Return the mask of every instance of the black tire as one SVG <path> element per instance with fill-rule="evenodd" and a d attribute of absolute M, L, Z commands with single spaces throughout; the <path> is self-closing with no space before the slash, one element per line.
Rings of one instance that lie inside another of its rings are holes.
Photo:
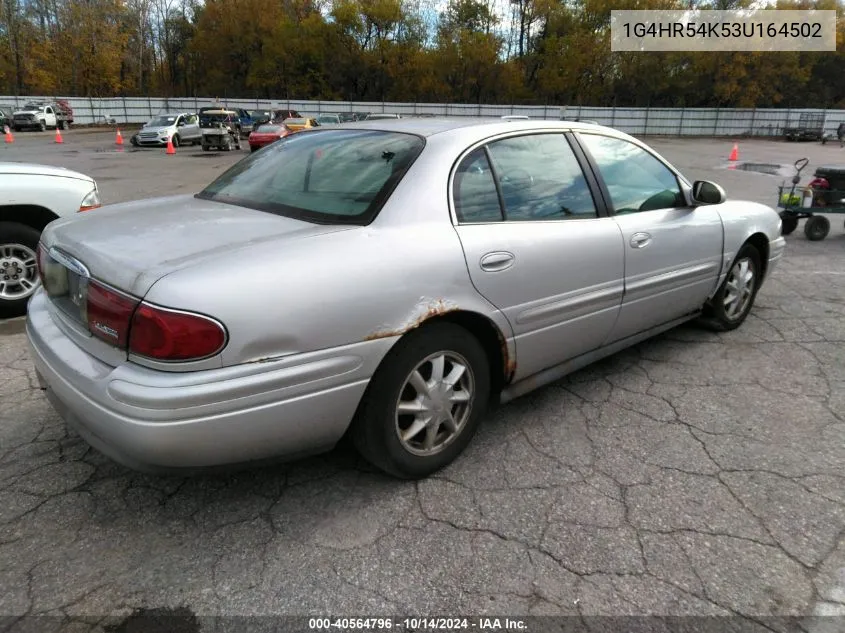
<path fill-rule="evenodd" d="M 819 241 L 825 239 L 830 230 L 830 222 L 826 217 L 818 215 L 813 215 L 806 220 L 804 227 L 804 232 L 807 239 L 811 241 Z"/>
<path fill-rule="evenodd" d="M 362 456 L 376 467 L 396 477 L 411 479 L 426 477 L 451 463 L 466 447 L 475 433 L 489 403 L 490 397 L 491 371 L 488 356 L 479 342 L 466 329 L 450 323 L 436 323 L 418 328 L 405 335 L 389 352 L 375 373 L 360 404 L 351 428 L 351 439 Z M 430 455 L 417 455 L 403 446 L 398 434 L 396 408 L 411 373 L 430 356 L 442 352 L 460 356 L 467 364 L 467 375 L 474 385 L 474 397 L 470 399 L 467 417 L 455 435 L 438 451 Z"/>
<path fill-rule="evenodd" d="M 23 224 L 15 222 L 0 222 L 0 243 L 9 244 L 19 244 L 25 246 L 34 252 L 37 247 L 40 237 L 40 231 Z M 26 312 L 26 308 L 30 297 L 37 287 L 37 284 L 30 293 L 19 299 L 8 299 L 0 298 L 0 318 L 9 318 L 23 316 Z M 5 277 L 0 271 L 0 281 Z"/>
<path fill-rule="evenodd" d="M 177 134 L 172 137 L 172 143 L 174 147 L 175 148 L 181 147 L 180 146 L 181 142 L 180 138 L 178 134 Z"/>
<path fill-rule="evenodd" d="M 130 139 L 130 144 L 135 147 L 139 147 L 139 144 L 136 136 L 134 134 Z"/>
<path fill-rule="evenodd" d="M 20 132 L 22 128 L 19 126 L 14 126 L 14 128 L 13 128 L 15 132 Z"/>
<path fill-rule="evenodd" d="M 743 323 L 752 308 L 761 283 L 762 266 L 760 253 L 752 244 L 746 243 L 739 251 L 734 261 L 732 262 L 724 281 L 712 299 L 705 305 L 702 317 L 699 322 L 707 328 L 717 331 L 727 331 L 736 329 Z M 737 315 L 728 315 L 725 302 L 729 291 L 729 286 L 736 266 L 743 260 L 747 260 L 753 273 L 753 286 L 747 303 Z"/>
<path fill-rule="evenodd" d="M 786 213 L 781 213 L 780 216 L 782 223 L 782 235 L 788 235 L 792 233 L 797 227 L 798 223 L 798 219 L 795 215 Z"/>
<path fill-rule="evenodd" d="M 209 151 L 210 149 L 210 145 L 204 144 L 202 144 L 202 150 L 205 151 Z"/>
<path fill-rule="evenodd" d="M 254 146 L 250 146 L 250 150 L 251 152 L 255 152 L 259 149 L 258 148 Z"/>
<path fill-rule="evenodd" d="M 47 129 L 46 121 L 42 120 L 40 121 L 39 122 L 39 127 L 42 132 L 46 131 Z"/>
<path fill-rule="evenodd" d="M 63 120 L 61 122 L 60 120 L 59 126 L 61 130 L 67 130 L 69 127 L 67 121 Z"/>

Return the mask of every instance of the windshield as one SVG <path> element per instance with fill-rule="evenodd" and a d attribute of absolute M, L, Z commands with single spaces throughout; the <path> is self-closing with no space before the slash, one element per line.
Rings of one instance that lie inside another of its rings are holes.
<path fill-rule="evenodd" d="M 196 197 L 234 204 L 316 223 L 368 224 L 423 149 L 425 141 L 412 134 L 336 129 L 328 131 L 319 130 L 290 135 L 239 162 L 200 193 Z"/>
<path fill-rule="evenodd" d="M 165 127 L 172 126 L 176 121 L 177 117 L 173 116 L 168 116 L 164 117 L 159 117 L 150 121 L 147 125 L 150 127 Z"/>
<path fill-rule="evenodd" d="M 268 119 L 272 117 L 272 116 L 270 111 L 262 111 L 253 111 L 250 116 L 254 119 L 259 119 L 263 118 Z"/>
<path fill-rule="evenodd" d="M 329 115 L 322 115 L 318 116 L 317 120 L 318 122 L 335 123 L 339 122 L 339 118 L 338 115 L 333 115 L 327 114 Z"/>
<path fill-rule="evenodd" d="M 283 130 L 283 126 L 277 125 L 260 125 L 256 130 L 257 133 L 277 133 Z"/>
<path fill-rule="evenodd" d="M 289 118 L 284 120 L 285 125 L 286 124 L 295 125 L 305 125 L 306 123 L 306 119 L 302 118 Z"/>

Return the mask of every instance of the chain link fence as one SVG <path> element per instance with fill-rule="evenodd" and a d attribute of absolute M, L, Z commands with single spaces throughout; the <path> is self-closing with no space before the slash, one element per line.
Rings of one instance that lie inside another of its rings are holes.
<path fill-rule="evenodd" d="M 588 107 L 576 106 L 531 106 L 365 102 L 198 98 L 91 98 L 65 97 L 74 111 L 75 124 L 88 125 L 105 123 L 142 124 L 165 112 L 196 112 L 199 108 L 216 105 L 250 110 L 267 109 L 294 109 L 305 115 L 345 112 L 397 113 L 403 116 L 498 117 L 509 115 L 523 115 L 535 119 L 557 120 L 561 119 L 594 121 L 634 135 L 679 136 L 740 136 L 781 137 L 785 128 L 799 126 L 801 115 L 814 114 L 823 116 L 825 133 L 833 133 L 839 124 L 845 121 L 845 110 L 799 109 L 681 108 Z M 49 97 L 21 96 L 0 96 L 0 105 L 21 106 L 32 100 L 53 100 Z"/>

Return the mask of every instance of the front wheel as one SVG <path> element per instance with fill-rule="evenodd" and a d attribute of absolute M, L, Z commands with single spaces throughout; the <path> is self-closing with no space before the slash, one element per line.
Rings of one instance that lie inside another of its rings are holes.
<path fill-rule="evenodd" d="M 487 355 L 480 343 L 464 328 L 448 323 L 438 323 L 419 328 L 405 335 L 387 355 L 373 377 L 362 400 L 351 429 L 353 442 L 362 456 L 383 471 L 401 478 L 421 478 L 437 471 L 453 461 L 466 447 L 475 433 L 489 403 L 491 373 Z"/>
<path fill-rule="evenodd" d="M 830 228 L 830 222 L 826 217 L 818 215 L 813 215 L 806 220 L 804 227 L 804 232 L 807 239 L 811 241 L 818 241 L 822 240 L 828 235 Z"/>
<path fill-rule="evenodd" d="M 723 283 L 713 298 L 705 307 L 703 317 L 701 321 L 704 325 L 718 331 L 728 331 L 738 328 L 747 317 L 752 307 L 761 282 L 761 258 L 758 250 L 752 244 L 745 244 L 738 253 Z"/>
<path fill-rule="evenodd" d="M 47 129 L 46 121 L 42 120 L 39 123 L 39 127 L 42 132 L 46 131 Z"/>
<path fill-rule="evenodd" d="M 38 287 L 39 281 L 36 264 L 36 250 L 40 236 L 40 232 L 28 226 L 15 222 L 0 222 L 0 317 L 5 318 L 21 316 L 25 314 L 28 300 Z"/>
<path fill-rule="evenodd" d="M 179 135 L 177 134 L 172 137 L 172 143 L 174 147 L 175 148 L 176 148 L 180 147 L 181 141 Z"/>
<path fill-rule="evenodd" d="M 205 151 L 209 151 L 210 149 L 210 145 L 203 143 L 202 144 L 202 150 Z"/>

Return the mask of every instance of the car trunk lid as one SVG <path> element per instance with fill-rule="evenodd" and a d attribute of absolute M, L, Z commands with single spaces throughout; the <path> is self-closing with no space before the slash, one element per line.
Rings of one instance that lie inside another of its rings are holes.
<path fill-rule="evenodd" d="M 95 211 L 53 222 L 43 233 L 42 240 L 46 247 L 56 247 L 84 264 L 92 276 L 134 296 L 142 297 L 157 280 L 166 275 L 214 257 L 237 257 L 237 252 L 257 243 L 276 240 L 297 240 L 351 228 L 337 225 L 319 225 L 233 205 L 201 199 L 186 195 L 107 206 Z"/>

